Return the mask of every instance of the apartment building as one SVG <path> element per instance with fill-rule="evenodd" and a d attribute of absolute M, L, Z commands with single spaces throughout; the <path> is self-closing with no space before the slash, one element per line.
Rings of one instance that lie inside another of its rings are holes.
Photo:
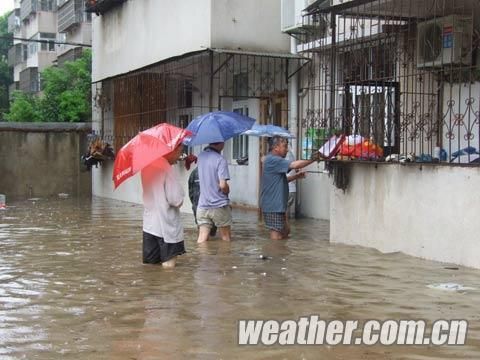
<path fill-rule="evenodd" d="M 168 122 L 182 127 L 187 126 L 190 120 L 203 113 L 215 110 L 235 111 L 257 119 L 258 123 L 288 126 L 288 97 L 290 80 L 307 59 L 289 53 L 291 39 L 280 31 L 280 2 L 276 0 L 188 0 L 178 1 L 156 0 L 134 1 L 92 0 L 90 10 L 98 14 L 93 20 L 93 62 L 92 66 L 93 96 L 93 129 L 104 139 L 112 144 L 117 150 L 140 131 L 161 122 Z M 257 209 L 260 178 L 260 157 L 267 151 L 264 142 L 254 137 L 239 136 L 226 142 L 223 154 L 228 161 L 231 178 L 231 200 L 235 204 Z M 137 176 L 114 191 L 112 179 L 112 163 L 106 163 L 93 171 L 93 195 L 141 203 L 141 185 Z M 186 187 L 189 174 L 181 163 L 178 170 Z M 181 211 L 192 211 L 187 199 Z M 203 147 L 188 150 L 198 154 Z M 240 161 L 248 157 L 248 162 Z"/>
<path fill-rule="evenodd" d="M 81 54 L 82 46 L 76 45 L 56 44 L 61 43 L 91 44 L 91 15 L 84 12 L 84 2 L 79 0 L 15 0 L 15 8 L 10 15 L 8 21 L 8 31 L 14 35 L 13 47 L 9 51 L 8 62 L 13 71 L 13 82 L 10 88 L 10 94 L 15 90 L 30 93 L 38 93 L 41 89 L 40 74 L 44 69 L 56 64 L 60 65 L 68 60 L 73 60 Z"/>

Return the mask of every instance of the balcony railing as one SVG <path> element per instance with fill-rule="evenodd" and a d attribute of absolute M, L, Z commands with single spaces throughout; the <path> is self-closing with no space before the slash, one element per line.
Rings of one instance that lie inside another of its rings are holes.
<path fill-rule="evenodd" d="M 84 16 L 83 0 L 68 0 L 61 3 L 61 5 L 58 9 L 57 15 L 58 17 L 58 32 L 66 32 L 76 25 L 80 24 L 84 20 Z"/>
<path fill-rule="evenodd" d="M 40 11 L 47 11 L 52 12 L 56 11 L 56 0 L 22 0 L 20 6 L 20 20 L 23 21 L 29 17 L 33 13 Z"/>
<path fill-rule="evenodd" d="M 27 18 L 33 13 L 37 11 L 38 4 L 38 0 L 21 0 L 21 5 L 20 20 L 23 21 Z"/>
<path fill-rule="evenodd" d="M 85 0 L 85 7 L 87 12 L 92 12 L 98 14 L 96 15 L 100 15 L 105 13 L 113 8 L 118 6 L 127 1 L 128 0 Z"/>
<path fill-rule="evenodd" d="M 79 47 L 77 47 L 67 51 L 61 55 L 57 57 L 58 66 L 63 66 L 66 62 L 70 61 L 74 61 L 82 57 L 83 48 Z"/>
<path fill-rule="evenodd" d="M 39 82 L 39 75 L 37 67 L 30 67 L 20 72 L 19 90 L 26 93 L 35 93 L 40 91 Z"/>
<path fill-rule="evenodd" d="M 8 20 L 8 31 L 9 33 L 13 33 L 18 30 L 19 30 L 20 26 L 20 9 L 16 9 L 9 15 Z"/>
<path fill-rule="evenodd" d="M 15 45 L 11 47 L 8 51 L 8 66 L 13 67 L 17 65 L 22 62 L 22 57 L 23 45 L 21 44 L 15 44 Z"/>

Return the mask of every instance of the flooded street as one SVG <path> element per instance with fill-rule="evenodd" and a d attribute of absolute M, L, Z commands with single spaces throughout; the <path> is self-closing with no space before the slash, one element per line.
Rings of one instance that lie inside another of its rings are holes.
<path fill-rule="evenodd" d="M 328 221 L 298 220 L 292 224 L 292 238 L 286 242 L 272 242 L 258 222 L 256 212 L 234 211 L 233 243 L 215 240 L 200 248 L 196 244 L 196 231 L 191 214 L 185 214 L 187 255 L 180 257 L 176 270 L 141 264 L 141 206 L 97 198 L 92 201 L 71 199 L 40 200 L 11 203 L 7 210 L 0 213 L 0 359 L 238 359 L 476 359 L 480 358 L 480 271 L 422 260 L 400 254 L 381 254 L 375 250 L 328 244 Z M 437 319 L 467 319 L 469 323 L 468 340 L 465 346 L 290 346 L 239 346 L 237 326 L 240 319 L 292 319 L 314 314 L 326 320 L 423 319 L 429 323 Z M 457 283 L 475 290 L 447 291 L 429 288 L 428 284 Z"/>

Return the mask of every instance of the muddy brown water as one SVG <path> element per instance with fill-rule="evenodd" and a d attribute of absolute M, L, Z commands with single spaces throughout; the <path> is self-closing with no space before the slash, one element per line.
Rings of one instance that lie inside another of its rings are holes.
<path fill-rule="evenodd" d="M 95 198 L 91 200 L 63 199 L 42 199 L 10 203 L 8 209 L 0 212 L 0 359 L 307 359 L 480 359 L 480 271 L 418 259 L 401 254 L 382 254 L 372 249 L 328 244 L 328 222 L 304 219 L 293 222 L 291 240 L 273 243 L 259 223 L 255 212 L 234 211 L 233 241 L 229 244 L 216 239 L 200 249 L 195 242 L 196 230 L 190 214 L 184 214 L 187 254 L 180 258 L 176 270 L 141 264 L 141 206 L 110 200 Z M 408 319 L 467 319 L 469 323 L 468 341 L 466 346 L 298 346 L 239 346 L 237 327 L 239 319 L 295 319 L 313 314 L 327 320 Z M 476 290 L 446 291 L 428 288 L 428 284 L 456 282 Z"/>

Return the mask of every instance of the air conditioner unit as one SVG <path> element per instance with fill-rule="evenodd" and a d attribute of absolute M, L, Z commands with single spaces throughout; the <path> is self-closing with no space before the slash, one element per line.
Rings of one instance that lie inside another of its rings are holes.
<path fill-rule="evenodd" d="M 461 64 L 470 65 L 472 61 L 472 53 L 471 48 L 472 42 L 473 22 L 471 18 L 457 15 L 450 15 L 450 16 L 439 18 L 424 22 L 418 24 L 417 33 L 417 68 L 427 68 L 440 67 L 453 64 Z"/>

